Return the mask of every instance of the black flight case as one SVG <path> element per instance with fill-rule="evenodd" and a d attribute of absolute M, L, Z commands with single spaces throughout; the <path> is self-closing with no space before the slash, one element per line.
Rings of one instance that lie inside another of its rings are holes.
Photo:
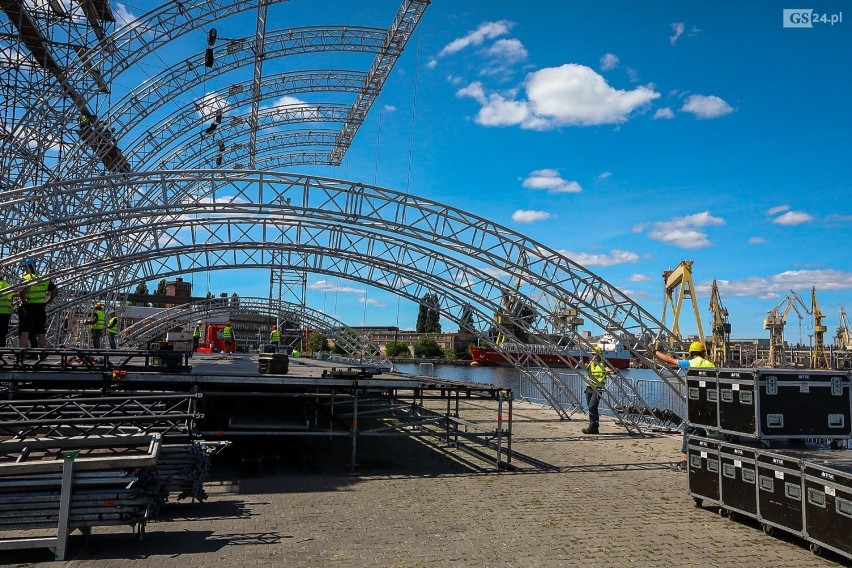
<path fill-rule="evenodd" d="M 852 560 L 852 458 L 833 457 L 839 453 L 831 453 L 820 459 L 807 459 L 802 462 L 803 466 L 804 488 L 803 494 L 805 513 L 805 536 L 810 542 L 812 551 L 819 552 L 819 547 L 823 547 Z M 848 452 L 839 452 L 842 455 Z"/>
<path fill-rule="evenodd" d="M 688 436 L 688 493 L 693 498 L 696 508 L 703 504 L 720 505 L 719 462 L 719 441 L 697 436 Z"/>
<path fill-rule="evenodd" d="M 720 487 L 720 503 L 723 509 L 729 512 L 737 512 L 753 518 L 757 517 L 757 498 L 756 483 L 757 479 L 756 466 L 759 443 L 743 444 L 733 444 L 725 442 L 720 442 L 719 447 L 720 473 L 719 477 Z"/>
<path fill-rule="evenodd" d="M 687 369 L 687 420 L 691 428 L 702 428 L 708 430 L 716 430 L 718 426 L 718 407 L 717 368 L 702 368 L 696 367 Z"/>
<path fill-rule="evenodd" d="M 717 373 L 718 393 L 718 432 L 733 436 L 741 436 L 763 440 L 784 439 L 803 439 L 846 440 L 852 433 L 852 401 L 849 376 L 839 371 L 829 371 L 786 369 L 719 369 Z"/>
<path fill-rule="evenodd" d="M 757 458 L 758 490 L 758 519 L 764 531 L 770 535 L 776 527 L 797 536 L 804 536 L 803 486 L 801 464 L 804 458 L 824 455 L 826 451 L 790 450 L 764 450 L 760 451 Z"/>

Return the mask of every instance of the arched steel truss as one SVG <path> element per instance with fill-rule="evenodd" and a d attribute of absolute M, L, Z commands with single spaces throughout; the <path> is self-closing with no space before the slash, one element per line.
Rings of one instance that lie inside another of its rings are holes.
<path fill-rule="evenodd" d="M 653 368 L 657 364 L 649 351 L 656 337 L 667 332 L 658 320 L 604 280 L 555 251 L 508 228 L 444 204 L 388 189 L 341 180 L 270 172 L 222 171 L 178 171 L 105 177 L 0 194 L 0 205 L 9 222 L 31 208 L 35 202 L 54 213 L 52 220 L 29 224 L 13 233 L 4 232 L 0 241 L 12 251 L 0 265 L 16 265 L 25 255 L 36 258 L 62 286 L 99 291 L 124 288 L 138 281 L 149 281 L 164 275 L 235 267 L 272 267 L 337 275 L 376 286 L 416 301 L 427 292 L 438 293 L 442 315 L 460 324 L 464 310 L 474 316 L 473 330 L 486 337 L 504 295 L 515 294 L 514 286 L 494 274 L 508 275 L 522 283 L 516 294 L 537 311 L 531 327 L 540 343 L 557 347 L 565 340 L 583 344 L 583 338 L 556 335 L 560 311 L 566 304 L 577 309 L 586 320 L 617 335 L 639 361 Z M 676 390 L 678 379 L 665 369 L 657 371 Z M 74 204 L 85 203 L 100 213 L 75 213 Z M 26 247 L 38 236 L 48 237 L 44 246 Z M 126 275 L 116 282 L 103 277 L 124 270 Z"/>
<path fill-rule="evenodd" d="M 73 131 L 81 115 L 96 116 L 111 131 L 116 127 L 102 116 L 107 111 L 97 99 L 103 84 L 108 84 L 141 60 L 193 30 L 202 30 L 211 23 L 253 8 L 258 9 L 258 21 L 264 20 L 254 36 L 225 42 L 215 49 L 216 67 L 243 67 L 249 62 L 255 66 L 250 124 L 256 124 L 262 75 L 260 68 L 261 60 L 285 53 L 320 51 L 358 51 L 376 54 L 344 119 L 330 153 L 304 153 L 295 163 L 310 158 L 333 164 L 340 163 L 354 136 L 429 3 L 429 0 L 403 0 L 389 28 L 382 30 L 349 26 L 333 30 L 326 28 L 304 28 L 265 33 L 265 18 L 267 6 L 277 3 L 273 0 L 217 1 L 199 0 L 186 7 L 182 2 L 168 2 L 111 34 L 99 27 L 98 40 L 68 61 L 50 63 L 52 73 L 32 91 L 33 96 L 22 95 L 20 99 L 28 101 L 21 116 L 11 125 L 12 139 L 0 147 L 0 188 L 20 187 L 35 179 L 55 180 L 61 177 L 86 177 L 97 171 L 90 154 L 74 149 L 55 167 L 44 161 L 51 144 L 39 144 L 34 150 L 16 141 L 29 131 L 60 132 Z M 162 90 L 144 88 L 132 95 L 122 112 L 150 116 L 149 105 L 171 100 Z M 207 73 L 203 53 L 180 66 L 180 71 L 203 80 Z M 254 137 L 257 131 L 252 128 L 249 161 L 254 164 Z M 115 128 L 115 143 L 120 147 L 121 137 Z M 98 70 L 99 81 L 93 81 L 92 69 Z M 188 77 L 183 76 L 182 92 L 186 91 Z M 32 7 L 20 7 L 24 12 L 39 10 Z M 56 104 L 65 99 L 72 101 L 71 105 Z"/>
<path fill-rule="evenodd" d="M 223 304 L 220 298 L 202 299 L 162 310 L 122 330 L 122 340 L 123 346 L 131 349 L 142 348 L 151 340 L 163 334 L 177 323 L 189 328 L 193 327 L 193 322 L 213 317 L 222 316 L 226 319 L 234 312 L 268 316 L 279 321 L 293 322 L 321 332 L 347 353 L 354 356 L 360 354 L 367 357 L 382 357 L 380 349 L 365 337 L 335 318 L 306 306 L 270 298 L 239 297 L 239 309 Z"/>

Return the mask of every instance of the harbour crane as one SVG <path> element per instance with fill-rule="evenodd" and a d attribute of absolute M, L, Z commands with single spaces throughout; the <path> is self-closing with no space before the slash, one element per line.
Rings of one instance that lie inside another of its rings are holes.
<path fill-rule="evenodd" d="M 711 359 L 717 366 L 729 366 L 731 362 L 730 343 L 731 324 L 729 322 L 727 308 L 722 306 L 718 288 L 717 282 L 714 278 L 711 285 L 710 309 L 712 316 L 712 338 Z"/>
<path fill-rule="evenodd" d="M 811 310 L 814 321 L 813 346 L 811 368 L 816 369 L 830 369 L 829 359 L 825 351 L 824 338 L 827 328 L 824 323 L 825 315 L 820 309 L 818 305 L 815 287 L 812 287 L 811 302 Z"/>
<path fill-rule="evenodd" d="M 844 307 L 840 305 L 839 312 L 839 326 L 837 329 L 837 340 L 836 344 L 840 349 L 847 350 L 852 350 L 852 329 L 850 327 Z"/>
<path fill-rule="evenodd" d="M 791 309 L 795 311 L 799 318 L 801 324 L 803 316 L 797 304 L 801 306 L 805 313 L 810 314 L 810 312 L 799 295 L 795 291 L 791 290 L 779 304 L 771 309 L 764 320 L 764 329 L 768 329 L 770 334 L 769 355 L 768 365 L 774 368 L 787 366 L 786 354 L 784 347 L 784 327 L 786 323 L 786 319 Z"/>
<path fill-rule="evenodd" d="M 669 345 L 673 348 L 676 341 L 683 341 L 680 329 L 679 319 L 685 298 L 691 299 L 699 340 L 704 344 L 704 336 L 696 297 L 694 291 L 694 286 L 692 278 L 692 268 L 694 261 L 682 260 L 674 270 L 667 270 L 662 273 L 665 287 L 665 298 L 661 322 L 665 327 L 667 308 L 671 305 L 673 322 L 670 328 L 675 335 L 669 338 Z"/>

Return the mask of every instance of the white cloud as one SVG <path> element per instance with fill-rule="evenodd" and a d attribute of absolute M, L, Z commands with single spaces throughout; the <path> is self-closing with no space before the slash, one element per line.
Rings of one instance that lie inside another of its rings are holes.
<path fill-rule="evenodd" d="M 209 120 L 215 117 L 216 114 L 222 112 L 227 108 L 228 104 L 227 100 L 214 93 L 207 93 L 200 100 L 196 101 L 194 105 L 196 110 L 203 121 Z"/>
<path fill-rule="evenodd" d="M 626 121 L 632 112 L 660 96 L 660 94 L 647 87 L 639 87 L 629 91 L 612 88 L 602 76 L 589 67 L 576 64 L 566 64 L 559 67 L 546 68 L 530 73 L 524 83 L 527 99 L 514 100 L 515 93 L 486 93 L 481 83 L 473 83 L 457 92 L 457 96 L 469 96 L 482 106 L 476 117 L 476 122 L 485 126 L 501 126 L 518 125 L 526 129 L 542 130 L 571 125 L 581 125 L 618 124 Z"/>
<path fill-rule="evenodd" d="M 813 217 L 805 212 L 795 211 L 787 211 L 787 212 L 779 216 L 772 220 L 773 223 L 788 226 L 793 226 L 798 225 L 812 221 Z"/>
<path fill-rule="evenodd" d="M 788 211 L 792 208 L 788 205 L 780 205 L 771 208 L 767 210 L 767 214 L 771 216 L 780 213 L 787 211 Z"/>
<path fill-rule="evenodd" d="M 545 189 L 550 193 L 577 193 L 582 191 L 582 188 L 578 182 L 563 179 L 556 169 L 551 169 L 534 170 L 523 182 L 523 187 L 531 189 Z"/>
<path fill-rule="evenodd" d="M 653 116 L 654 119 L 670 119 L 674 118 L 674 114 L 670 107 L 664 107 L 656 110 Z"/>
<path fill-rule="evenodd" d="M 308 289 L 317 291 L 341 293 L 366 294 L 366 290 L 350 287 L 343 286 L 323 280 L 319 280 L 308 285 Z"/>
<path fill-rule="evenodd" d="M 490 46 L 483 50 L 483 54 L 498 60 L 501 65 L 509 65 L 523 61 L 528 57 L 528 52 L 522 43 L 516 39 L 513 38 L 509 39 L 502 39 L 495 42 Z"/>
<path fill-rule="evenodd" d="M 439 57 L 456 53 L 470 46 L 476 46 L 481 45 L 487 40 L 496 38 L 509 33 L 514 23 L 507 20 L 502 20 L 495 22 L 484 22 L 474 30 L 461 37 L 454 40 L 445 46 L 439 54 Z"/>
<path fill-rule="evenodd" d="M 831 269 L 815 270 L 786 271 L 769 277 L 750 277 L 738 280 L 717 280 L 720 292 L 725 296 L 734 296 L 755 297 L 761 299 L 772 299 L 785 296 L 791 289 L 808 290 L 814 287 L 820 290 L 852 290 L 852 272 L 847 272 Z M 710 288 L 710 282 L 705 282 L 696 287 L 699 292 L 707 292 Z"/>
<path fill-rule="evenodd" d="M 512 215 L 512 220 L 518 223 L 522 223 L 526 224 L 544 220 L 551 218 L 551 214 L 543 211 L 527 210 L 517 210 Z"/>
<path fill-rule="evenodd" d="M 386 305 L 378 300 L 373 299 L 364 297 L 365 298 L 360 298 L 358 299 L 359 303 L 365 304 L 370 306 L 383 307 Z"/>
<path fill-rule="evenodd" d="M 136 15 L 129 11 L 125 5 L 121 3 L 116 3 L 115 7 L 114 15 L 119 28 L 120 27 L 131 25 L 134 27 L 138 24 Z"/>
<path fill-rule="evenodd" d="M 396 111 L 398 109 L 393 105 L 387 105 L 387 104 L 383 106 L 384 110 L 391 113 Z"/>
<path fill-rule="evenodd" d="M 767 242 L 764 238 L 760 237 L 752 237 L 748 239 L 748 244 L 762 244 Z"/>
<path fill-rule="evenodd" d="M 638 261 L 639 257 L 636 253 L 617 249 L 613 249 L 607 254 L 595 254 L 576 252 L 565 250 L 560 250 L 559 252 L 582 266 L 609 266 L 628 263 L 634 263 Z"/>
<path fill-rule="evenodd" d="M 599 174 L 594 178 L 597 180 L 602 180 L 610 178 L 612 176 L 612 172 L 606 171 Z"/>
<path fill-rule="evenodd" d="M 606 53 L 600 60 L 600 68 L 605 71 L 611 70 L 617 67 L 619 63 L 619 58 L 615 55 L 611 53 Z"/>
<path fill-rule="evenodd" d="M 647 275 L 641 274 L 636 273 L 629 276 L 628 281 L 633 282 L 645 282 L 650 280 L 650 279 Z"/>
<path fill-rule="evenodd" d="M 710 119 L 715 118 L 729 114 L 735 110 L 728 103 L 719 97 L 711 95 L 708 96 L 695 94 L 689 96 L 682 107 L 681 111 L 688 112 L 700 119 Z"/>
<path fill-rule="evenodd" d="M 687 249 L 702 248 L 712 245 L 702 228 L 709 226 L 723 225 L 725 221 L 720 218 L 711 216 L 708 211 L 677 218 L 666 221 L 654 222 L 648 234 L 649 238 L 668 244 Z M 633 232 L 640 232 L 644 229 L 645 225 L 638 225 L 633 228 Z"/>
<path fill-rule="evenodd" d="M 671 27 L 675 34 L 669 38 L 671 44 L 674 45 L 677 41 L 679 37 L 683 34 L 685 27 L 683 22 L 671 22 Z"/>

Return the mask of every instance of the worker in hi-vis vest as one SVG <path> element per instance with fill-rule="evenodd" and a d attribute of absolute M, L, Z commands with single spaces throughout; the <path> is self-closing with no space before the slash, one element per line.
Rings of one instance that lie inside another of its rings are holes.
<path fill-rule="evenodd" d="M 235 353 L 235 342 L 233 332 L 230 321 L 227 321 L 223 328 L 223 337 L 225 345 L 225 353 Z"/>
<path fill-rule="evenodd" d="M 704 358 L 706 351 L 704 343 L 700 341 L 693 341 L 689 347 L 689 359 L 677 359 L 657 349 L 655 352 L 656 357 L 673 366 L 677 366 L 685 372 L 689 368 L 715 368 L 715 365 L 710 361 Z M 682 446 L 682 460 L 675 468 L 680 471 L 687 471 L 688 467 L 687 461 L 688 455 L 688 435 L 695 431 L 686 424 L 684 430 Z"/>
<path fill-rule="evenodd" d="M 119 320 L 115 312 L 111 311 L 109 314 L 109 318 L 106 326 L 110 348 L 114 350 L 117 349 L 117 336 L 119 328 Z"/>

